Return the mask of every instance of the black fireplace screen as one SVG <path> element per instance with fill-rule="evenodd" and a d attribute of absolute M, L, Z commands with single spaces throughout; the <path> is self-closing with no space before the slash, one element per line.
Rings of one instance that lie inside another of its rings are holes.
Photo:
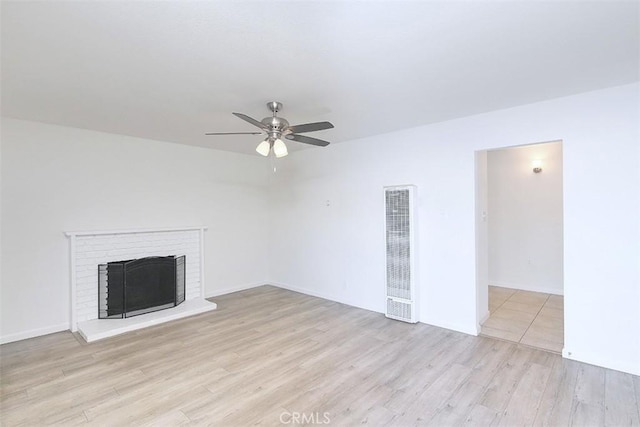
<path fill-rule="evenodd" d="M 148 257 L 140 259 L 113 262 L 98 265 L 99 277 L 99 319 L 125 318 L 173 307 L 177 306 L 185 300 L 185 256 L 168 256 L 166 257 Z"/>

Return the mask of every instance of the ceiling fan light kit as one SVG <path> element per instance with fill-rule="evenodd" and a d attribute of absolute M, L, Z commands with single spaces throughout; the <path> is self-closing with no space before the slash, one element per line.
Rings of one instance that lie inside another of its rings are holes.
<path fill-rule="evenodd" d="M 286 146 L 282 140 L 277 138 L 274 142 L 273 146 L 273 150 L 276 157 L 279 158 L 288 155 L 288 151 Z"/>
<path fill-rule="evenodd" d="M 290 126 L 288 121 L 276 115 L 282 108 L 282 103 L 274 101 L 267 103 L 267 107 L 272 111 L 272 117 L 267 117 L 259 121 L 241 113 L 232 113 L 237 117 L 261 129 L 262 132 L 222 132 L 206 133 L 206 135 L 225 135 L 258 134 L 263 133 L 268 136 L 257 146 L 256 151 L 263 156 L 268 156 L 271 151 L 278 158 L 288 155 L 288 151 L 286 145 L 282 139 L 283 137 L 289 140 L 323 147 L 329 145 L 329 142 L 315 138 L 299 135 L 297 134 L 334 128 L 333 124 L 327 121 Z"/>
<path fill-rule="evenodd" d="M 264 140 L 257 146 L 256 151 L 263 156 L 268 156 L 271 148 L 271 144 L 268 140 Z"/>

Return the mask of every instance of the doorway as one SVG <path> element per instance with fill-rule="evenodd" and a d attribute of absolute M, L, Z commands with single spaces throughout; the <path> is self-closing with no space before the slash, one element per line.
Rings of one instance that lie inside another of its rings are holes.
<path fill-rule="evenodd" d="M 478 332 L 483 335 L 560 353 L 564 342 L 562 179 L 562 141 L 550 142 L 480 151 L 476 153 L 476 243 Z"/>

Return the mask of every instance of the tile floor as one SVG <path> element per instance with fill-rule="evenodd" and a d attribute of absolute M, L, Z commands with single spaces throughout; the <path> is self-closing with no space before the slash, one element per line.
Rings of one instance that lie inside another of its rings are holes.
<path fill-rule="evenodd" d="M 564 339 L 563 300 L 562 296 L 497 287 L 489 285 L 489 308 L 491 315 L 482 325 L 481 334 L 486 336 L 498 338 L 558 353 L 562 351 Z"/>

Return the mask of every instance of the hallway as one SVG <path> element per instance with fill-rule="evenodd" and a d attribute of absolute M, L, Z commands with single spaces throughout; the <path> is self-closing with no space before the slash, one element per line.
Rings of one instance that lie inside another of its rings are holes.
<path fill-rule="evenodd" d="M 482 326 L 481 335 L 497 338 L 558 353 L 562 352 L 564 340 L 564 323 L 563 296 L 505 288 L 489 286 L 489 308 L 491 315 Z"/>

